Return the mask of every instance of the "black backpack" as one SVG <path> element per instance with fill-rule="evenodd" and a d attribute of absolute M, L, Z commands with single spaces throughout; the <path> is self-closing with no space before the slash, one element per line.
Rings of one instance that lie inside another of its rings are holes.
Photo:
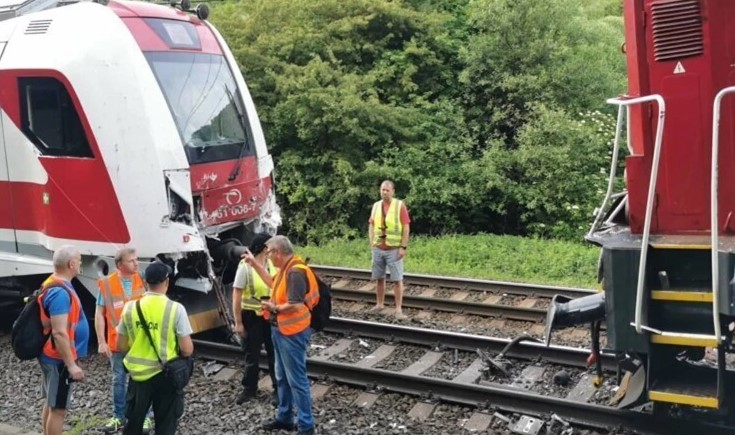
<path fill-rule="evenodd" d="M 311 328 L 316 331 L 321 331 L 328 325 L 331 314 L 332 304 L 331 299 L 331 285 L 326 283 L 315 273 L 314 274 L 318 283 L 319 301 L 311 310 Z"/>
<path fill-rule="evenodd" d="M 324 282 L 320 277 L 320 276 L 310 269 L 316 279 L 318 286 L 319 299 L 316 305 L 312 307 L 308 307 L 311 313 L 311 328 L 315 331 L 322 331 L 328 325 L 331 315 L 332 306 L 331 285 Z"/>
<path fill-rule="evenodd" d="M 49 338 L 50 332 L 45 335 L 41 319 L 41 314 L 42 306 L 37 299 L 42 290 L 36 290 L 29 298 L 28 302 L 12 325 L 11 342 L 14 353 L 21 360 L 29 360 L 34 359 L 40 356 L 44 346 Z M 61 287 L 68 291 L 65 287 Z"/>

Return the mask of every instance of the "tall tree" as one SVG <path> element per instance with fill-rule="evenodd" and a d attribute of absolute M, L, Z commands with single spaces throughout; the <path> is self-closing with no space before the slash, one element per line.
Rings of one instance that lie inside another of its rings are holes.
<path fill-rule="evenodd" d="M 418 10 L 399 1 L 373 0 L 256 0 L 217 8 L 212 19 L 222 30 L 231 45 L 257 102 L 273 153 L 277 158 L 278 190 L 289 230 L 316 238 L 359 234 L 364 227 L 370 203 L 384 174 L 366 169 L 368 163 L 381 166 L 387 152 L 421 147 L 437 138 L 449 139 L 461 132 L 459 116 L 455 121 L 435 118 L 458 92 L 457 44 L 445 28 L 453 16 L 430 9 Z"/>
<path fill-rule="evenodd" d="M 603 108 L 605 98 L 624 91 L 624 77 L 625 60 L 619 49 L 622 39 L 622 22 L 620 16 L 605 16 L 613 2 L 609 0 L 600 0 L 584 6 L 577 0 L 473 0 L 470 4 L 469 17 L 473 33 L 463 54 L 467 67 L 460 76 L 465 87 L 465 105 L 469 129 L 480 151 L 492 138 L 502 138 L 509 147 L 516 146 L 515 138 L 519 128 L 527 122 L 532 103 L 543 103 L 548 106 L 564 108 L 572 113 Z"/>

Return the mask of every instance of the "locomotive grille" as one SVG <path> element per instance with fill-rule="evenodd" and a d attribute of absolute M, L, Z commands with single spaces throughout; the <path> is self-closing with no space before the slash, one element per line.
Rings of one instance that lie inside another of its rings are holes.
<path fill-rule="evenodd" d="M 651 4 L 654 53 L 655 61 L 665 61 L 696 56 L 703 53 L 704 46 L 702 24 L 702 18 L 700 12 L 700 0 L 676 0 L 672 1 L 659 1 Z"/>
<path fill-rule="evenodd" d="M 46 33 L 51 24 L 52 20 L 34 20 L 30 21 L 25 31 L 25 35 L 36 34 L 42 34 Z"/>

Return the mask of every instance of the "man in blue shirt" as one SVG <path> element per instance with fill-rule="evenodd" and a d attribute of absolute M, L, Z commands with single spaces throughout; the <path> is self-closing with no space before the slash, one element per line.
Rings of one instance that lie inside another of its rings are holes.
<path fill-rule="evenodd" d="M 64 418 L 71 398 L 72 382 L 84 380 L 84 372 L 77 364 L 78 358 L 86 357 L 89 337 L 89 326 L 79 298 L 71 282 L 81 271 L 81 254 L 77 248 L 70 246 L 61 246 L 53 255 L 54 273 L 43 282 L 43 290 L 40 296 L 42 308 L 41 319 L 43 325 L 51 334 L 38 359 L 43 373 L 42 390 L 45 401 L 42 413 L 42 422 L 45 435 L 56 435 L 62 433 Z"/>
<path fill-rule="evenodd" d="M 100 430 L 105 433 L 117 433 L 125 424 L 125 411 L 128 376 L 123 365 L 124 354 L 118 350 L 116 329 L 120 322 L 124 305 L 129 301 L 137 300 L 143 297 L 145 289 L 139 270 L 138 259 L 134 248 L 126 247 L 119 250 L 115 257 L 116 270 L 110 274 L 98 280 L 99 292 L 97 298 L 94 322 L 99 346 L 99 352 L 109 358 L 111 365 L 112 379 L 113 415 Z M 153 414 L 151 410 L 145 421 L 143 428 L 143 435 L 149 434 L 153 426 Z"/>

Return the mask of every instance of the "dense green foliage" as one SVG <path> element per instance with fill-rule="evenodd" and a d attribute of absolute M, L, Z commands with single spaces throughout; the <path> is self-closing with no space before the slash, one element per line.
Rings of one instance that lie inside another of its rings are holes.
<path fill-rule="evenodd" d="M 407 272 L 451 276 L 458 276 L 497 280 L 562 285 L 587 288 L 597 287 L 595 279 L 599 248 L 579 243 L 554 240 L 545 240 L 514 236 L 483 235 L 456 235 L 436 237 L 418 236 L 412 240 L 406 259 Z M 332 240 L 320 246 L 297 247 L 298 253 L 309 258 L 315 264 L 369 269 L 371 260 L 367 240 Z"/>
<path fill-rule="evenodd" d="M 582 5 L 576 0 L 249 0 L 215 7 L 211 19 L 227 39 L 248 82 L 276 162 L 277 191 L 284 216 L 285 231 L 303 241 L 318 242 L 337 237 L 364 237 L 370 206 L 377 199 L 379 182 L 386 178 L 396 180 L 397 196 L 405 198 L 413 216 L 412 232 L 428 234 L 488 232 L 578 238 L 589 223 L 591 212 L 601 199 L 612 131 L 603 100 L 624 90 L 624 57 L 618 52 L 622 37 L 620 0 L 592 0 Z"/>

